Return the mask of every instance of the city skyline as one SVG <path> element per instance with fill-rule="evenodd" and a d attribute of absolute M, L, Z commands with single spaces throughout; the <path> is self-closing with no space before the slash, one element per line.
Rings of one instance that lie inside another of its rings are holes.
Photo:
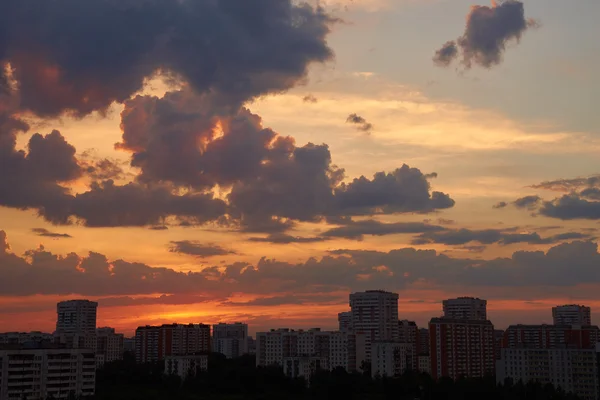
<path fill-rule="evenodd" d="M 551 306 L 583 302 L 600 318 L 600 256 L 597 245 L 600 214 L 600 120 L 595 108 L 600 87 L 600 56 L 597 0 L 512 0 L 500 3 L 466 0 L 308 0 L 306 6 L 291 0 L 270 0 L 229 7 L 208 1 L 153 1 L 140 8 L 137 2 L 66 1 L 54 8 L 42 0 L 9 1 L 0 18 L 0 206 L 0 326 L 22 331 L 51 329 L 55 302 L 82 297 L 99 303 L 98 322 L 130 335 L 142 323 L 247 321 L 254 330 L 274 326 L 335 328 L 337 313 L 348 311 L 347 293 L 377 288 L 400 294 L 399 315 L 422 325 L 438 312 L 441 300 L 466 295 L 488 299 L 488 318 L 501 328 L 515 322 L 552 323 Z"/>

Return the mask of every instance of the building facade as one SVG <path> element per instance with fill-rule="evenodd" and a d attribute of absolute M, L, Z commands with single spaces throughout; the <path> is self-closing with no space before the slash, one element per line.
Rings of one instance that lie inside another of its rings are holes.
<path fill-rule="evenodd" d="M 372 347 L 371 372 L 373 377 L 392 377 L 400 375 L 412 367 L 414 356 L 411 345 L 409 344 L 394 342 L 373 342 Z"/>
<path fill-rule="evenodd" d="M 165 357 L 165 368 L 164 373 L 167 375 L 178 375 L 183 381 L 191 375 L 195 376 L 199 372 L 208 370 L 208 355 L 204 354 L 205 355 L 171 355 Z"/>
<path fill-rule="evenodd" d="M 320 368 L 333 369 L 341 367 L 348 371 L 356 370 L 357 355 L 356 335 L 350 332 L 322 331 L 318 329 L 300 330 L 280 329 L 256 333 L 256 366 L 280 365 L 284 367 L 284 360 L 295 359 L 294 363 L 301 359 L 318 359 Z"/>
<path fill-rule="evenodd" d="M 507 378 L 515 382 L 522 381 L 523 383 L 538 382 L 544 385 L 549 384 L 559 387 L 566 392 L 574 393 L 580 398 L 586 400 L 597 400 L 600 396 L 600 387 L 598 363 L 598 349 L 589 349 L 547 348 L 543 349 L 523 348 L 503 348 L 501 358 L 497 363 L 496 377 L 497 383 L 503 383 Z"/>
<path fill-rule="evenodd" d="M 105 327 L 96 329 L 97 346 L 96 349 L 96 356 L 102 356 L 102 362 L 105 363 L 117 361 L 123 359 L 124 347 L 124 335 L 116 333 L 114 328 Z"/>
<path fill-rule="evenodd" d="M 163 359 L 167 356 L 176 355 L 187 355 L 201 353 L 208 353 L 211 349 L 211 344 L 210 325 L 200 324 L 189 324 L 187 325 L 175 324 L 170 325 L 154 326 L 148 326 L 138 327 L 136 331 L 135 343 L 136 349 L 136 361 L 140 363 L 155 362 Z"/>
<path fill-rule="evenodd" d="M 461 377 L 472 378 L 482 377 L 495 374 L 494 326 L 490 321 L 438 318 L 434 318 L 429 322 L 430 344 L 431 374 L 434 379 L 445 377 L 456 379 Z"/>
<path fill-rule="evenodd" d="M 96 323 L 98 302 L 86 300 L 70 300 L 57 303 L 57 319 L 55 335 L 55 340 L 70 348 L 83 348 L 96 350 Z"/>
<path fill-rule="evenodd" d="M 17 345 L 24 344 L 30 342 L 36 343 L 37 342 L 46 342 L 51 343 L 55 340 L 53 334 L 34 331 L 32 332 L 14 332 L 0 333 L 0 345 L 4 344 L 9 345 L 7 344 Z"/>
<path fill-rule="evenodd" d="M 430 346 L 429 331 L 427 328 L 419 328 L 419 334 L 418 349 L 417 353 L 420 355 L 429 355 L 430 351 L 429 346 Z"/>
<path fill-rule="evenodd" d="M 232 324 L 228 324 L 222 323 L 213 325 L 213 330 L 212 345 L 213 351 L 223 354 L 228 358 L 235 358 L 248 353 L 248 326 L 249 325 L 237 322 Z"/>
<path fill-rule="evenodd" d="M 431 374 L 431 363 L 430 356 L 428 355 L 419 355 L 418 358 L 418 371 L 424 373 Z"/>
<path fill-rule="evenodd" d="M 595 348 L 595 344 L 600 341 L 600 329 L 596 326 L 547 325 L 544 324 L 540 325 L 511 325 L 505 330 L 502 342 L 502 348 L 558 348 L 562 347 L 579 348 Z"/>
<path fill-rule="evenodd" d="M 349 311 L 345 312 L 338 313 L 338 327 L 339 331 L 343 332 L 347 332 L 352 330 L 352 313 Z"/>
<path fill-rule="evenodd" d="M 27 348 L 20 346 L 8 345 L 10 346 L 0 346 L 0 400 L 26 399 L 44 399 L 50 397 L 57 399 L 65 399 L 72 395 L 79 396 L 93 396 L 95 391 L 95 357 L 94 352 L 87 349 Z"/>
<path fill-rule="evenodd" d="M 461 297 L 453 299 L 448 299 L 443 301 L 443 306 L 444 318 L 455 319 L 478 320 L 483 321 L 487 320 L 487 301 L 478 298 L 468 297 Z"/>
<path fill-rule="evenodd" d="M 558 306 L 552 308 L 553 321 L 554 325 L 591 325 L 591 308 L 583 305 L 564 305 Z"/>
<path fill-rule="evenodd" d="M 418 360 L 420 336 L 419 331 L 417 324 L 413 321 L 403 320 L 398 321 L 399 331 L 398 338 L 398 342 L 405 344 L 409 346 L 410 356 L 411 363 L 406 367 L 412 370 L 417 370 L 418 366 Z"/>
<path fill-rule="evenodd" d="M 350 294 L 350 304 L 352 319 L 352 328 L 354 332 L 366 334 L 366 339 L 365 353 L 367 361 L 371 359 L 371 343 L 378 341 L 394 341 L 398 340 L 398 294 L 379 290 L 371 290 L 364 292 L 359 292 Z"/>

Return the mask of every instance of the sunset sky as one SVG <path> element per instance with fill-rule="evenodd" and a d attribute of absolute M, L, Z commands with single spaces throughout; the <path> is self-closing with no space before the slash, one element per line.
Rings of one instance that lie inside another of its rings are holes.
<path fill-rule="evenodd" d="M 139 324 L 248 322 L 251 332 L 271 328 L 336 328 L 338 312 L 347 311 L 349 292 L 381 288 L 400 293 L 399 314 L 422 325 L 441 313 L 441 300 L 458 295 L 487 298 L 490 320 L 501 329 L 509 324 L 551 322 L 551 306 L 564 303 L 589 304 L 597 323 L 600 316 L 600 256 L 596 241 L 600 234 L 600 40 L 600 3 L 596 0 L 510 0 L 493 4 L 468 0 L 339 0 L 302 2 L 289 0 L 3 0 L 0 17 L 0 331 L 54 330 L 56 301 L 75 298 L 99 300 L 98 324 L 131 334 Z"/>

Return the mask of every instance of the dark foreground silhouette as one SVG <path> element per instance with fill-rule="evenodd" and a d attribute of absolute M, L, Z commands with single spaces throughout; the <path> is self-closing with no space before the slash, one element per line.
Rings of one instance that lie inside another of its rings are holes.
<path fill-rule="evenodd" d="M 410 372 L 396 378 L 374 379 L 358 373 L 350 374 L 342 369 L 320 372 L 311 378 L 309 386 L 304 379 L 290 379 L 278 368 L 256 368 L 254 356 L 246 356 L 230 361 L 219 355 L 211 355 L 209 359 L 209 370 L 182 382 L 178 377 L 162 375 L 162 365 L 136 365 L 131 356 L 127 356 L 123 361 L 108 364 L 97 373 L 97 383 L 95 400 L 180 400 L 213 399 L 217 400 L 256 399 L 345 399 L 446 400 L 532 400 L 577 400 L 576 396 L 566 394 L 550 385 L 511 383 L 496 385 L 494 378 L 453 381 L 445 378 L 434 382 L 429 375 Z"/>

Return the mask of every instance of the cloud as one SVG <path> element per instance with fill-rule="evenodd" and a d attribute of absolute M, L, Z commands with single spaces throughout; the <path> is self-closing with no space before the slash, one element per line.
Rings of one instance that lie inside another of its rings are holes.
<path fill-rule="evenodd" d="M 364 235 L 382 236 L 386 235 L 397 234 L 430 232 L 444 231 L 444 227 L 417 222 L 408 222 L 384 223 L 373 220 L 364 220 L 366 221 L 351 222 L 339 227 L 330 229 L 321 234 L 322 237 L 331 238 L 343 238 L 355 240 L 363 240 Z"/>
<path fill-rule="evenodd" d="M 303 97 L 303 102 L 308 103 L 317 103 L 318 101 L 318 100 L 314 95 L 310 94 L 307 95 Z"/>
<path fill-rule="evenodd" d="M 591 201 L 584 198 L 579 193 L 572 193 L 555 199 L 551 201 L 545 201 L 540 207 L 538 211 L 542 215 L 563 220 L 582 219 L 596 220 L 600 219 L 600 201 Z"/>
<path fill-rule="evenodd" d="M 269 234 L 267 237 L 253 237 L 249 238 L 250 241 L 257 242 L 263 242 L 275 244 L 305 243 L 312 243 L 321 242 L 329 240 L 329 238 L 323 237 L 302 237 L 279 233 Z"/>
<path fill-rule="evenodd" d="M 346 300 L 340 300 L 339 296 L 328 295 L 312 296 L 306 296 L 287 295 L 283 296 L 263 297 L 246 302 L 227 302 L 222 305 L 229 306 L 272 306 L 309 304 L 314 303 L 320 304 L 327 303 L 331 303 L 331 302 L 345 304 Z"/>
<path fill-rule="evenodd" d="M 494 205 L 493 206 L 494 209 L 500 209 L 504 208 L 508 206 L 508 203 L 504 201 L 500 201 L 502 202 L 499 202 Z"/>
<path fill-rule="evenodd" d="M 118 161 L 107 158 L 89 161 L 84 161 L 85 167 L 85 174 L 94 180 L 98 180 L 102 181 L 111 179 L 112 180 L 117 180 L 124 179 L 127 175 Z"/>
<path fill-rule="evenodd" d="M 100 307 L 121 307 L 130 306 L 153 305 L 176 305 L 195 304 L 219 300 L 218 298 L 213 297 L 194 295 L 162 295 L 157 297 L 136 297 L 126 296 L 101 298 L 97 300 Z"/>
<path fill-rule="evenodd" d="M 355 113 L 352 113 L 347 117 L 346 122 L 355 125 L 359 131 L 362 131 L 368 133 L 372 130 L 373 126 L 372 124 L 367 122 L 364 118 L 360 116 Z"/>
<path fill-rule="evenodd" d="M 585 188 L 600 187 L 600 176 L 596 175 L 590 177 L 582 178 L 560 179 L 549 181 L 545 181 L 539 184 L 529 186 L 535 189 L 543 189 L 555 191 L 570 192 L 578 189 Z"/>
<path fill-rule="evenodd" d="M 482 260 L 450 257 L 432 250 L 398 249 L 387 252 L 356 250 L 337 250 L 322 258 L 311 258 L 295 264 L 264 258 L 253 264 L 238 263 L 208 267 L 198 272 L 179 272 L 171 269 L 118 260 L 110 261 L 103 255 L 94 252 L 82 258 L 73 252 L 63 256 L 54 254 L 42 248 L 27 251 L 22 258 L 6 250 L 0 252 L 0 296 L 59 295 L 74 295 L 100 297 L 129 297 L 156 296 L 157 292 L 165 295 L 206 296 L 222 299 L 239 292 L 265 297 L 331 295 L 335 293 L 362 290 L 375 287 L 387 290 L 401 290 L 415 283 L 455 290 L 468 287 L 495 287 L 509 295 L 520 288 L 557 288 L 552 292 L 572 293 L 573 286 L 600 284 L 600 272 L 597 267 L 600 261 L 597 244 L 590 241 L 575 241 L 557 245 L 546 251 L 516 251 L 511 257 Z"/>
<path fill-rule="evenodd" d="M 212 243 L 204 244 L 198 241 L 184 240 L 180 241 L 174 241 L 170 242 L 169 252 L 190 255 L 200 258 L 207 258 L 217 256 L 221 256 L 233 254 L 237 254 L 234 251 L 228 250 Z"/>
<path fill-rule="evenodd" d="M 522 209 L 527 209 L 531 210 L 535 209 L 542 199 L 538 196 L 536 195 L 531 195 L 529 196 L 521 197 L 511 203 L 517 208 Z"/>
<path fill-rule="evenodd" d="M 462 54 L 462 63 L 465 68 L 470 68 L 475 64 L 486 68 L 490 68 L 501 63 L 506 46 L 511 41 L 519 42 L 523 34 L 530 28 L 539 26 L 537 22 L 531 19 L 525 19 L 523 3 L 517 0 L 508 0 L 501 3 L 492 2 L 492 6 L 472 6 L 468 15 L 464 34 L 455 41 L 447 41 L 435 54 L 433 59 L 436 64 L 444 67 L 448 66 Z"/>
<path fill-rule="evenodd" d="M 101 0 L 78 1 L 68 0 L 55 4 L 41 0 L 5 1 L 0 19 L 0 64 L 9 63 L 18 82 L 21 107 L 42 116 L 55 116 L 67 111 L 80 117 L 96 110 L 105 111 L 112 102 L 122 102 L 141 89 L 146 79 L 159 72 L 172 78 L 186 82 L 198 93 L 210 93 L 216 101 L 230 105 L 242 103 L 257 96 L 287 90 L 305 78 L 309 64 L 332 59 L 332 52 L 325 41 L 334 20 L 322 10 L 290 0 L 272 0 L 236 3 L 201 1 L 127 0 L 120 2 Z"/>
<path fill-rule="evenodd" d="M 32 231 L 34 233 L 38 236 L 56 238 L 72 238 L 72 236 L 68 234 L 52 232 L 44 228 L 33 228 Z"/>
<path fill-rule="evenodd" d="M 473 230 L 462 228 L 464 229 L 425 232 L 413 239 L 412 243 L 418 245 L 431 244 L 436 243 L 448 245 L 463 245 L 472 242 L 477 242 L 483 244 L 490 244 L 497 243 L 503 245 L 507 245 L 519 243 L 538 244 L 552 244 L 561 242 L 565 240 L 580 239 L 590 239 L 591 235 L 575 232 L 568 232 L 542 238 L 537 232 L 525 233 L 516 233 L 510 230 L 489 229 L 481 230 Z"/>
<path fill-rule="evenodd" d="M 439 49 L 435 53 L 433 59 L 435 64 L 439 66 L 446 67 L 450 65 L 458 55 L 458 49 L 455 41 L 448 41 Z"/>

